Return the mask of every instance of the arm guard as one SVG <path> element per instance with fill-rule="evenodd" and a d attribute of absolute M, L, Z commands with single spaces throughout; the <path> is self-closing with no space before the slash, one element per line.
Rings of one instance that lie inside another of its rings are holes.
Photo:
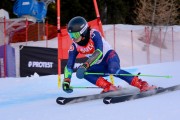
<path fill-rule="evenodd" d="M 95 51 L 92 55 L 92 56 L 85 62 L 89 64 L 89 66 L 91 66 L 95 64 L 101 57 L 103 53 L 102 52 L 102 51 L 98 49 L 96 50 Z"/>
<path fill-rule="evenodd" d="M 67 65 L 64 70 L 64 78 L 68 78 L 71 79 L 73 70 L 68 68 L 67 69 Z"/>

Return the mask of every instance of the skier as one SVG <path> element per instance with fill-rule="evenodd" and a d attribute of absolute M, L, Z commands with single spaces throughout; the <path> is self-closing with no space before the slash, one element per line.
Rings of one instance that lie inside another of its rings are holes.
<path fill-rule="evenodd" d="M 72 18 L 69 22 L 67 27 L 68 33 L 73 42 L 68 52 L 69 52 L 69 56 L 67 64 L 64 69 L 64 73 L 63 90 L 68 93 L 74 92 L 73 91 L 73 90 L 70 86 L 71 78 L 76 57 L 79 53 L 81 54 L 85 54 L 88 58 L 88 60 L 79 67 L 76 73 L 76 76 L 80 79 L 84 78 L 88 81 L 97 86 L 103 89 L 102 93 L 104 92 L 115 91 L 119 89 L 111 83 L 104 79 L 102 75 L 93 75 L 91 74 L 87 75 L 83 73 L 88 72 L 94 72 L 92 73 L 98 72 L 114 74 L 132 74 L 120 68 L 120 60 L 117 53 L 111 48 L 109 44 L 105 41 L 100 32 L 95 29 L 93 29 L 89 27 L 87 22 L 83 17 L 79 16 L 76 17 Z M 156 88 L 156 86 L 152 86 L 150 85 L 145 81 L 143 81 L 136 76 L 114 76 L 124 80 L 131 85 L 136 87 L 140 89 L 141 92 Z"/>

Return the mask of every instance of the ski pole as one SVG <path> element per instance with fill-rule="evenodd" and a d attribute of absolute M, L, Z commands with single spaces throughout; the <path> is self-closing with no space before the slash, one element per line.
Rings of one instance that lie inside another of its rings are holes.
<path fill-rule="evenodd" d="M 164 76 L 156 75 L 142 74 L 134 75 L 136 74 L 117 74 L 103 73 L 95 73 L 89 72 L 85 72 L 85 75 L 110 75 L 123 76 L 139 76 L 152 77 L 159 77 L 168 78 L 172 78 L 172 76 L 166 75 Z"/>
<path fill-rule="evenodd" d="M 71 88 L 99 88 L 101 87 L 97 87 L 85 86 L 71 86 Z"/>
<path fill-rule="evenodd" d="M 70 88 L 85 89 L 92 89 L 90 88 L 95 89 L 102 89 L 102 88 L 94 86 L 95 87 L 91 86 L 70 86 Z M 117 85 L 119 86 L 115 86 L 118 88 L 122 88 L 121 86 Z M 123 88 L 123 89 L 127 89 L 125 88 Z"/>

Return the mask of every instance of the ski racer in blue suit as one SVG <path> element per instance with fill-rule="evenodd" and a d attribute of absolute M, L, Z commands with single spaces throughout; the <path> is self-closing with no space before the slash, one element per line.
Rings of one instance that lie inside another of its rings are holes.
<path fill-rule="evenodd" d="M 104 77 L 103 75 L 83 74 L 86 72 L 99 73 L 122 74 L 132 74 L 120 68 L 120 60 L 117 53 L 113 50 L 109 44 L 105 41 L 100 32 L 95 29 L 91 29 L 88 25 L 87 21 L 86 21 L 83 17 L 79 16 L 73 18 L 69 21 L 67 29 L 69 35 L 73 41 L 73 42 L 68 52 L 69 52 L 69 56 L 67 64 L 64 70 L 63 90 L 68 93 L 70 93 L 74 90 L 70 87 L 70 85 L 73 69 L 77 55 L 80 54 L 85 54 L 88 58 L 88 60 L 79 67 L 76 73 L 76 76 L 80 79 L 84 78 L 88 81 L 104 90 L 101 92 L 117 91 L 117 87 L 113 85 L 102 77 Z M 129 76 L 120 76 L 118 75 L 114 77 L 119 77 L 119 78 L 124 80 L 131 85 L 136 87 L 140 89 L 140 91 L 146 91 L 150 89 L 154 89 L 155 87 L 156 86 L 151 86 L 145 81 L 143 81 L 136 76 L 131 75 Z"/>

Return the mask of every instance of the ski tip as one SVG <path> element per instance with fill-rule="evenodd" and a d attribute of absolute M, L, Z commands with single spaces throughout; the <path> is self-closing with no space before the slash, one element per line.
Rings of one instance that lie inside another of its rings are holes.
<path fill-rule="evenodd" d="M 66 103 L 65 102 L 65 98 L 61 97 L 59 97 L 56 99 L 56 103 L 61 105 L 65 105 Z"/>
<path fill-rule="evenodd" d="M 104 104 L 111 104 L 111 99 L 113 98 L 109 97 L 105 97 L 103 100 Z"/>

